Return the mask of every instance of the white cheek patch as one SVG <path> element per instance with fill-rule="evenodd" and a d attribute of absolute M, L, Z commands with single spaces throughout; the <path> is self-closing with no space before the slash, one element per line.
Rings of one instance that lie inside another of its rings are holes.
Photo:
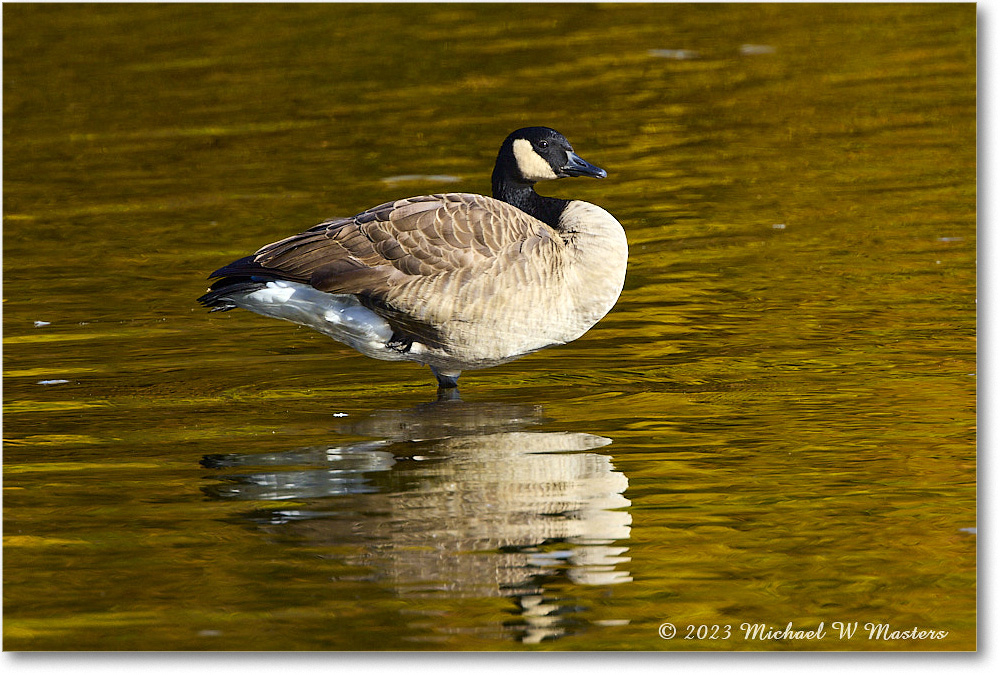
<path fill-rule="evenodd" d="M 524 139 L 515 139 L 513 143 L 513 152 L 519 170 L 524 178 L 531 181 L 550 180 L 556 179 L 557 175 L 547 161 L 537 154 L 528 140 Z"/>

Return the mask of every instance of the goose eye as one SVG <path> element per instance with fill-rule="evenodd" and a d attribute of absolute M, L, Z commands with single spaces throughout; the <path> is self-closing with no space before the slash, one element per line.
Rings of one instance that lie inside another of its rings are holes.
<path fill-rule="evenodd" d="M 549 142 L 546 140 L 540 140 L 537 144 L 539 148 L 544 149 L 545 149 L 549 146 Z"/>

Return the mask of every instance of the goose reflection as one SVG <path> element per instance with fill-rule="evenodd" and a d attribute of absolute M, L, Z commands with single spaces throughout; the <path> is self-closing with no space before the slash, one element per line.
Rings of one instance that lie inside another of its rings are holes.
<path fill-rule="evenodd" d="M 604 586 L 632 581 L 624 566 L 631 523 L 626 476 L 615 469 L 609 456 L 595 451 L 611 443 L 609 439 L 585 433 L 530 430 L 544 421 L 539 407 L 472 404 L 461 401 L 441 401 L 404 411 L 382 411 L 340 429 L 348 434 L 381 438 L 375 441 L 310 448 L 274 454 L 207 456 L 202 465 L 224 471 L 205 492 L 217 499 L 297 501 L 296 508 L 255 511 L 247 516 L 265 532 L 290 536 L 312 546 L 350 546 L 344 561 L 371 569 L 371 580 L 389 581 L 397 593 L 410 597 L 441 593 L 456 597 L 512 597 L 518 604 L 519 623 L 512 628 L 527 643 L 560 636 L 567 628 L 566 614 L 578 608 L 546 590 L 560 580 L 586 586 Z"/>

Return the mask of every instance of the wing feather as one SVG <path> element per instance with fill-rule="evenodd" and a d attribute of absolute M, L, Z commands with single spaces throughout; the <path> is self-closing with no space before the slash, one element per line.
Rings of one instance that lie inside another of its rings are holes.
<path fill-rule="evenodd" d="M 512 206 L 491 198 L 472 194 L 452 193 L 409 198 L 381 205 L 350 218 L 335 219 L 261 248 L 254 256 L 255 262 L 278 275 L 312 283 L 322 290 L 335 290 L 338 275 L 349 273 L 354 287 L 363 269 L 371 269 L 373 284 L 386 277 L 386 266 L 407 275 L 426 276 L 451 273 L 493 259 L 512 248 L 529 251 L 545 240 L 558 237 L 547 225 Z"/>
<path fill-rule="evenodd" d="M 421 317 L 408 315 L 415 289 L 443 288 L 461 285 L 481 274 L 494 274 L 503 269 L 519 269 L 539 246 L 560 246 L 563 240 L 547 225 L 509 204 L 477 194 L 449 193 L 408 198 L 380 205 L 353 217 L 329 220 L 301 233 L 264 246 L 244 261 L 258 274 L 307 283 L 324 292 L 356 294 L 362 302 L 387 319 L 399 331 L 419 339 L 435 340 L 435 328 L 421 323 Z"/>

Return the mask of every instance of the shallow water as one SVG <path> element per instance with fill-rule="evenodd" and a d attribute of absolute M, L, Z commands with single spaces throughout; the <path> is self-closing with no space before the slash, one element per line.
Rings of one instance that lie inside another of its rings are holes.
<path fill-rule="evenodd" d="M 975 489 L 976 18 L 974 5 L 307 5 L 181 5 L 4 5 L 4 646 L 6 650 L 145 649 L 969 650 L 976 646 Z M 195 305 L 209 271 L 267 242 L 396 197 L 446 190 L 486 192 L 497 146 L 510 129 L 544 123 L 564 131 L 581 155 L 610 171 L 607 181 L 565 180 L 539 190 L 600 203 L 624 223 L 632 249 L 625 291 L 613 312 L 580 341 L 462 377 L 462 401 L 435 402 L 431 373 L 414 365 L 370 361 L 316 333 L 242 312 L 209 315 Z M 826 629 L 823 638 L 753 639 L 742 624 L 782 629 L 791 621 L 796 630 Z M 859 625 L 853 637 L 839 638 L 834 622 Z M 889 624 L 885 637 L 872 637 L 865 623 Z M 943 637 L 891 636 L 917 627 Z M 670 640 L 658 634 L 666 621 L 678 630 Z"/>

